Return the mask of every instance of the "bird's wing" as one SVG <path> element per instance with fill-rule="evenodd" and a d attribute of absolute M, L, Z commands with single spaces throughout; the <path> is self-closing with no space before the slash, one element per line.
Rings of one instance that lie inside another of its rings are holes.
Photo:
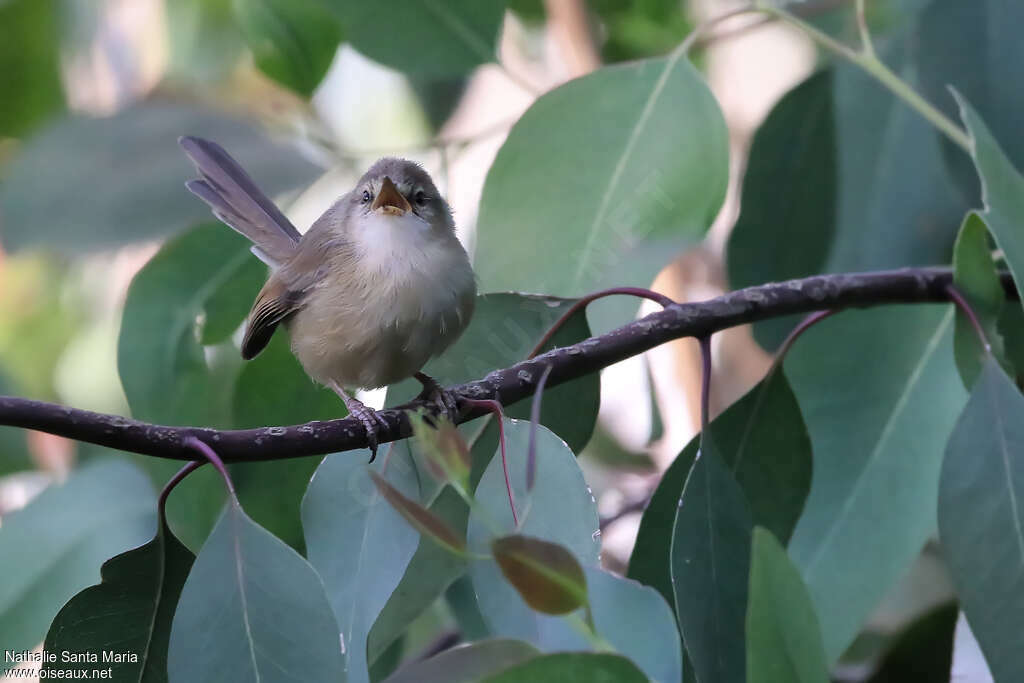
<path fill-rule="evenodd" d="M 291 291 L 282 279 L 273 273 L 257 296 L 250 312 L 241 346 L 242 357 L 247 360 L 254 358 L 267 346 L 277 326 L 301 307 L 304 293 Z"/>
<path fill-rule="evenodd" d="M 194 163 L 202 178 L 189 181 L 185 186 L 211 207 L 215 216 L 253 242 L 255 254 L 270 265 L 275 267 L 285 262 L 292 256 L 301 237 L 300 233 L 267 196 L 262 193 L 251 178 L 231 156 L 219 144 L 196 137 L 186 136 L 179 139 L 179 144 Z"/>

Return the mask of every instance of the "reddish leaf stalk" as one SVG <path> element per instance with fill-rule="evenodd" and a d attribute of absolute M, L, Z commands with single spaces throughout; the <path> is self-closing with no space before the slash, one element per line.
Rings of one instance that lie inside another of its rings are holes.
<path fill-rule="evenodd" d="M 949 284 L 945 287 L 949 297 L 967 318 L 974 330 L 986 354 L 992 356 L 992 348 L 981 323 L 976 313 L 961 292 L 953 284 Z"/>
<path fill-rule="evenodd" d="M 535 391 L 531 407 L 531 425 L 527 457 L 526 480 L 527 492 L 532 491 L 535 481 L 536 457 L 536 440 L 541 408 L 541 402 L 543 391 L 552 367 L 547 364 L 542 374 Z"/>
<path fill-rule="evenodd" d="M 582 297 L 571 306 L 556 320 L 529 354 L 526 359 L 531 359 L 536 356 L 570 318 L 582 309 L 584 309 L 593 301 L 613 295 L 627 295 L 655 301 L 665 308 L 676 303 L 671 298 L 649 289 L 634 287 L 617 287 L 596 292 Z"/>
<path fill-rule="evenodd" d="M 831 310 L 824 310 L 815 312 L 808 315 L 791 331 L 780 346 L 769 373 L 774 372 L 776 368 L 780 367 L 785 357 L 797 339 L 808 329 L 822 320 L 840 311 L 842 309 L 835 309 Z"/>
<path fill-rule="evenodd" d="M 231 478 L 223 462 L 212 448 L 204 442 L 193 436 L 187 436 L 182 441 L 182 445 L 196 451 L 205 457 L 217 470 L 221 474 L 231 498 L 237 500 L 235 489 Z"/>
<path fill-rule="evenodd" d="M 513 490 L 511 484 L 506 451 L 506 445 L 503 420 L 504 416 L 501 403 L 492 399 L 463 399 L 462 404 L 467 407 L 484 410 L 494 415 L 497 419 L 499 435 L 499 447 L 504 477 L 514 524 L 518 528 L 519 521 L 515 503 Z"/>
<path fill-rule="evenodd" d="M 158 500 L 158 510 L 159 520 L 162 525 L 166 524 L 165 508 L 167 499 L 172 490 L 187 476 L 206 463 L 202 461 L 191 461 L 178 471 L 165 485 L 161 491 Z"/>
<path fill-rule="evenodd" d="M 701 433 L 705 433 L 709 423 L 709 409 L 710 381 L 712 369 L 711 335 L 700 336 L 698 340 L 700 348 L 702 364 L 702 378 L 700 403 L 701 415 Z"/>

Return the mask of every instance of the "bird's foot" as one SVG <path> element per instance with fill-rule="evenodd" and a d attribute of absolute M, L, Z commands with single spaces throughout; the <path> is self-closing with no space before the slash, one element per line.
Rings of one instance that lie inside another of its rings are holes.
<path fill-rule="evenodd" d="M 416 400 L 434 401 L 440 409 L 441 413 L 454 423 L 459 414 L 458 399 L 456 395 L 442 387 L 435 379 L 421 372 L 414 373 L 414 378 L 422 384 L 423 388 Z"/>
<path fill-rule="evenodd" d="M 379 443 L 378 436 L 381 425 L 387 430 L 391 426 L 377 411 L 367 406 L 355 397 L 351 396 L 338 386 L 334 384 L 331 388 L 343 399 L 350 416 L 359 419 L 365 429 L 368 445 L 371 452 L 370 464 L 375 460 Z"/>

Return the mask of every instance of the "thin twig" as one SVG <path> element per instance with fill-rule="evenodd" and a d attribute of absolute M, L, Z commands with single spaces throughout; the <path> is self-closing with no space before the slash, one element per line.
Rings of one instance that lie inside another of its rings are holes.
<path fill-rule="evenodd" d="M 551 365 L 547 388 L 558 386 L 675 339 L 705 335 L 731 327 L 782 316 L 853 307 L 951 301 L 946 286 L 952 282 L 952 270 L 944 267 L 824 275 L 746 288 L 704 302 L 675 304 L 607 333 L 492 372 L 484 378 L 448 388 L 463 408 L 456 420 L 457 424 L 481 417 L 490 411 L 466 400 L 489 399 L 508 406 L 532 396 L 544 367 Z M 225 462 L 263 461 L 324 454 L 368 447 L 365 431 L 360 421 L 350 418 L 288 426 L 272 426 L 242 430 L 219 430 L 191 426 L 177 427 L 156 425 L 114 415 L 97 413 L 24 398 L 0 396 L 0 424 L 37 430 L 121 450 L 170 459 L 193 460 L 195 455 L 183 447 L 183 440 L 190 436 L 214 447 Z M 383 423 L 377 438 L 382 445 L 411 435 L 411 425 L 403 411 L 422 409 L 435 414 L 439 410 L 434 401 L 417 400 L 399 408 L 377 411 Z M 999 278 L 1009 298 L 1019 298 L 1009 272 L 1002 271 Z"/>

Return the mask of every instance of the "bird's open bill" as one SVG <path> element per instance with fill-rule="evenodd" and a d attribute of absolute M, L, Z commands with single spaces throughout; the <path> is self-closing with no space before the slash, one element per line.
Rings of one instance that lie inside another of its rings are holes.
<path fill-rule="evenodd" d="M 401 216 L 412 209 L 410 204 L 393 183 L 389 177 L 385 176 L 382 182 L 381 188 L 374 201 L 371 208 L 375 211 L 380 209 L 382 213 Z"/>

